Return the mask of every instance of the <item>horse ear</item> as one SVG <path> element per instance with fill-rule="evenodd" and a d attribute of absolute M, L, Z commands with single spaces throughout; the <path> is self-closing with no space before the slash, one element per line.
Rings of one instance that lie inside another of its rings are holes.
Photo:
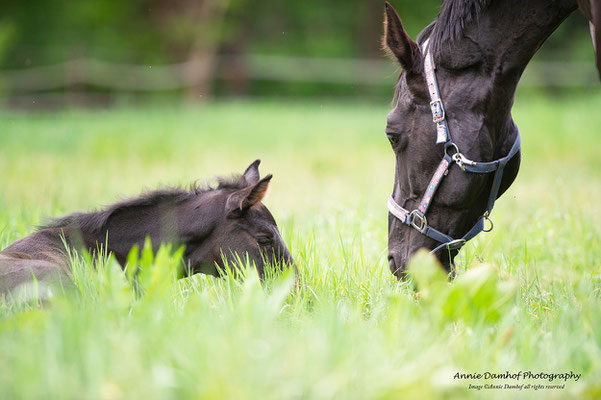
<path fill-rule="evenodd" d="M 591 0 L 591 20 L 590 24 L 591 34 L 595 51 L 596 59 L 596 64 L 599 75 L 600 80 L 601 78 L 601 0 Z"/>
<path fill-rule="evenodd" d="M 258 167 L 260 163 L 260 159 L 258 159 L 249 165 L 249 166 L 245 171 L 243 175 L 245 179 L 249 186 L 255 184 L 259 181 L 260 177 L 260 173 L 259 172 Z"/>
<path fill-rule="evenodd" d="M 236 218 L 242 215 L 255 204 L 262 200 L 267 193 L 272 176 L 271 173 L 253 185 L 235 192 L 229 196 L 226 202 L 225 210 L 228 218 Z"/>
<path fill-rule="evenodd" d="M 578 4 L 580 9 L 584 15 L 589 21 L 589 24 L 591 36 L 595 53 L 596 63 L 600 80 L 601 78 L 601 0 L 578 0 Z"/>
<path fill-rule="evenodd" d="M 385 51 L 396 58 L 405 70 L 414 72 L 420 70 L 421 62 L 421 55 L 418 44 L 410 38 L 404 29 L 400 18 L 395 10 L 390 3 L 386 2 L 385 7 L 384 32 L 382 39 L 382 46 Z"/>

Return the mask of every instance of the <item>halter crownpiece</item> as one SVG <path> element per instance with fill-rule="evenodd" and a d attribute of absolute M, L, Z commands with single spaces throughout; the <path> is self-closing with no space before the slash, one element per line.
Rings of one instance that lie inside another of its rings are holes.
<path fill-rule="evenodd" d="M 422 47 L 422 53 L 426 53 L 426 56 L 424 60 L 424 67 L 426 78 L 428 88 L 431 100 L 430 105 L 433 117 L 433 121 L 437 126 L 437 144 L 444 143 L 450 140 L 450 135 L 446 121 L 446 117 L 439 91 L 435 74 L 435 67 L 432 56 L 427 48 L 429 41 L 427 38 Z"/>
<path fill-rule="evenodd" d="M 520 150 L 521 143 L 519 130 L 514 123 L 517 132 L 517 136 L 508 154 L 503 158 L 489 162 L 476 162 L 469 159 L 460 152 L 458 146 L 452 141 L 446 120 L 446 116 L 437 83 L 433 58 L 427 46 L 430 39 L 426 39 L 422 47 L 422 53 L 425 53 L 424 66 L 427 84 L 431 100 L 430 105 L 434 123 L 437 129 L 437 144 L 444 143 L 444 156 L 431 179 L 417 209 L 410 211 L 400 206 L 391 195 L 388 200 L 387 207 L 390 213 L 403 223 L 415 229 L 426 236 L 441 243 L 429 253 L 435 253 L 441 249 L 458 250 L 468 241 L 483 231 L 487 232 L 492 230 L 493 224 L 489 217 L 492 210 L 500 188 L 504 167 Z M 461 170 L 473 173 L 488 173 L 495 172 L 494 178 L 486 210 L 470 230 L 461 238 L 455 239 L 429 226 L 426 217 L 426 213 L 443 177 L 447 174 L 450 167 L 453 163 L 457 164 Z M 489 221 L 490 227 L 485 230 L 485 220 Z"/>

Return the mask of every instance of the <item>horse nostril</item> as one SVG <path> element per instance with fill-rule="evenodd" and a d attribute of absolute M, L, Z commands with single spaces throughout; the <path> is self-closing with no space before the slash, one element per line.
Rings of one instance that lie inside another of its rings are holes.
<path fill-rule="evenodd" d="M 395 273 L 395 272 L 397 269 L 394 257 L 392 254 L 389 254 L 388 257 L 389 269 L 390 267 L 391 272 Z"/>
<path fill-rule="evenodd" d="M 405 270 L 405 266 L 403 262 L 398 262 L 395 258 L 394 254 L 390 254 L 389 253 L 388 258 L 389 267 L 391 271 L 397 278 L 401 280 L 405 279 L 405 278 L 407 274 Z"/>

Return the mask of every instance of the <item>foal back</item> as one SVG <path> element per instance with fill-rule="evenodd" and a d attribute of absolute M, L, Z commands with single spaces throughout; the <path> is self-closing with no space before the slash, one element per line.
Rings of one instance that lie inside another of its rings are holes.
<path fill-rule="evenodd" d="M 63 243 L 59 241 L 54 233 L 47 230 L 41 230 L 15 242 L 0 252 L 0 296 L 5 295 L 35 297 L 42 299 L 50 297 L 53 292 L 64 287 L 72 286 L 68 265 L 68 258 Z"/>
<path fill-rule="evenodd" d="M 50 297 L 52 293 L 62 287 L 71 286 L 72 282 L 66 269 L 57 263 L 45 260 L 14 257 L 0 253 L 0 296 L 10 294 L 16 296 L 24 295 L 28 297 L 36 297 L 42 299 Z"/>

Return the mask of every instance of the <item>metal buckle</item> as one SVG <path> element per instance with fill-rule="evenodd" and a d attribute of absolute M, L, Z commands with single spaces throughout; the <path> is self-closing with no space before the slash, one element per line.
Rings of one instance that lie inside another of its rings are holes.
<path fill-rule="evenodd" d="M 485 228 L 481 231 L 485 232 L 489 232 L 493 230 L 494 226 L 492 219 L 488 216 L 490 215 L 489 211 L 486 211 L 483 216 L 484 219 L 489 222 L 490 226 L 491 227 L 487 229 Z"/>
<path fill-rule="evenodd" d="M 424 232 L 427 226 L 427 220 L 425 216 L 420 211 L 416 209 L 411 212 L 409 216 L 410 218 L 410 225 L 421 233 L 425 233 Z M 419 226 L 416 222 L 417 219 L 419 222 Z"/>
<path fill-rule="evenodd" d="M 442 122 L 445 118 L 445 111 L 441 100 L 439 98 L 438 100 L 434 100 L 430 102 L 430 105 L 433 117 L 433 122 L 436 123 Z"/>

